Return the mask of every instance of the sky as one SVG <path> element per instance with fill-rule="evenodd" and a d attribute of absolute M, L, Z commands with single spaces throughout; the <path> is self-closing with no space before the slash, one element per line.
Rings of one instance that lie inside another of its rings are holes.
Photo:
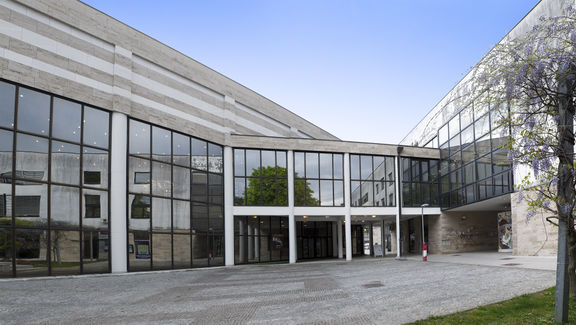
<path fill-rule="evenodd" d="M 537 4 L 538 0 L 279 0 L 162 0 L 82 0 L 95 8 L 150 36 L 277 103 L 343 140 L 397 144 L 450 90 L 469 70 Z"/>

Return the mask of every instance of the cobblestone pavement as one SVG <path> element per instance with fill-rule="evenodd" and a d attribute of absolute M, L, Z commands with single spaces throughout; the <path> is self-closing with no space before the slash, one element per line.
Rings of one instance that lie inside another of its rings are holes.
<path fill-rule="evenodd" d="M 168 324 L 400 324 L 434 315 L 445 314 L 507 299 L 525 293 L 538 291 L 554 285 L 554 272 L 548 271 L 488 266 L 462 265 L 447 263 L 425 263 L 408 260 L 379 259 L 345 262 L 340 260 L 295 264 L 255 265 L 156 273 L 75 277 L 71 278 L 16 280 L 0 281 L 0 323 L 5 324 L 27 324 L 36 323 L 59 324 L 141 324 L 145 323 Z"/>

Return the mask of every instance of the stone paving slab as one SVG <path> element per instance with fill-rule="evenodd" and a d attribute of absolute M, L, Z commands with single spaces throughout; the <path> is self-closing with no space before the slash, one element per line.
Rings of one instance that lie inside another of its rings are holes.
<path fill-rule="evenodd" d="M 348 262 L 336 261 L 313 263 L 254 265 L 170 272 L 43 279 L 16 279 L 0 282 L 0 324 L 280 324 L 400 324 L 436 315 L 455 312 L 511 298 L 521 294 L 542 290 L 554 285 L 554 271 L 444 263 L 424 263 L 412 260 L 374 259 Z"/>

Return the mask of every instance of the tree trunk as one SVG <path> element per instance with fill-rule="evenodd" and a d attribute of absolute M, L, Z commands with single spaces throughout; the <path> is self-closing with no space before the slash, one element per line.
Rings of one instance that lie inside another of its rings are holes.
<path fill-rule="evenodd" d="M 572 171 L 574 164 L 574 122 L 573 83 L 572 78 L 568 78 L 567 74 L 558 78 L 558 123 L 557 127 L 559 146 L 558 155 L 559 163 L 558 167 L 557 200 L 558 217 L 559 217 L 557 269 L 555 309 L 555 321 L 559 323 L 566 323 L 568 319 L 569 292 L 570 282 L 575 283 L 573 247 L 574 233 L 574 225 L 572 209 L 574 205 L 574 177 Z M 571 65 L 569 74 L 574 76 L 575 67 Z"/>

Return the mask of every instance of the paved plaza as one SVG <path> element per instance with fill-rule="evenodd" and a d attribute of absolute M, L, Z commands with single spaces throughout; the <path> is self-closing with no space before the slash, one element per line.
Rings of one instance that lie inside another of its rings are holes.
<path fill-rule="evenodd" d="M 7 324 L 47 323 L 52 324 L 140 324 L 145 323 L 168 324 L 400 324 L 436 315 L 450 313 L 511 298 L 520 294 L 538 291 L 554 285 L 554 271 L 523 268 L 518 265 L 496 266 L 461 264 L 446 261 L 425 263 L 410 259 L 401 261 L 390 258 L 380 259 L 360 259 L 349 262 L 338 260 L 294 264 L 254 265 L 151 273 L 73 277 L 52 279 L 13 279 L 0 281 L 0 322 Z"/>

